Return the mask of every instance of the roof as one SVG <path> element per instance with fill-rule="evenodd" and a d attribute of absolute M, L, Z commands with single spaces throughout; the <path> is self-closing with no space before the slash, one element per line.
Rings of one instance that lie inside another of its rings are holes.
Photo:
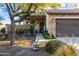
<path fill-rule="evenodd" d="M 40 13 L 31 13 L 30 17 L 31 15 L 31 17 L 40 18 L 45 18 L 47 16 L 43 13 L 38 14 Z M 22 20 L 17 20 L 14 22 L 20 22 L 24 20 Z M 28 16 L 27 19 L 29 18 Z"/>
<path fill-rule="evenodd" d="M 79 16 L 79 10 L 74 10 L 76 9 L 72 10 L 66 10 L 58 9 L 60 10 L 55 9 L 53 10 L 47 10 L 45 11 L 49 14 L 57 13 L 58 14 L 62 14 L 66 13 L 71 14 L 78 14 Z"/>
<path fill-rule="evenodd" d="M 47 16 L 43 13 L 32 13 L 31 16 L 41 16 L 39 17 L 43 16 Z"/>

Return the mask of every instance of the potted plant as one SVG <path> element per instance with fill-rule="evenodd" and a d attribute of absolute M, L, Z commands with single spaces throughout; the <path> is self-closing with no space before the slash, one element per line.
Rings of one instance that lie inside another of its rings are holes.
<path fill-rule="evenodd" d="M 32 47 L 34 51 L 38 51 L 39 49 L 39 45 L 36 43 L 38 43 L 38 39 L 32 46 Z"/>

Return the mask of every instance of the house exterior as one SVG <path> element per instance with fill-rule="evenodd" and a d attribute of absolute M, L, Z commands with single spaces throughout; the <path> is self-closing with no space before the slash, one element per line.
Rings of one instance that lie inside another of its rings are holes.
<path fill-rule="evenodd" d="M 47 9 L 46 8 L 45 13 L 39 13 L 41 14 L 35 13 L 31 14 L 30 17 L 27 17 L 24 21 L 23 19 L 23 24 L 28 24 L 29 22 L 29 20 L 30 18 L 35 18 L 33 19 L 35 19 L 34 24 L 34 30 L 37 30 L 39 32 L 46 30 L 47 30 L 50 35 L 54 35 L 56 37 L 63 37 L 67 36 L 70 37 L 74 36 L 75 37 L 79 37 L 79 4 L 67 4 L 69 3 L 62 5 L 60 9 Z"/>
<path fill-rule="evenodd" d="M 39 32 L 47 30 L 50 35 L 54 35 L 56 37 L 63 37 L 67 36 L 70 37 L 74 36 L 75 37 L 79 37 L 79 10 L 65 10 L 67 9 L 63 10 L 62 9 L 58 10 L 57 9 L 55 10 L 46 10 L 45 13 L 37 14 L 31 14 L 31 17 L 35 19 L 34 24 L 34 30 L 37 30 Z M 24 20 L 24 24 L 27 23 L 25 24 L 29 23 L 29 18 L 26 18 L 26 20 Z"/>
<path fill-rule="evenodd" d="M 0 32 L 1 34 L 1 29 L 5 28 L 5 29 L 7 33 L 6 24 L 4 22 L 0 21 Z"/>
<path fill-rule="evenodd" d="M 63 37 L 67 36 L 70 37 L 74 36 L 75 37 L 79 37 L 79 10 L 46 10 L 46 28 L 50 34 L 52 34 L 57 37 Z"/>
<path fill-rule="evenodd" d="M 37 30 L 37 32 L 43 32 L 41 31 L 45 30 L 46 26 L 46 15 L 43 13 L 38 14 L 36 13 L 37 14 L 34 13 L 30 15 L 30 17 L 27 17 L 24 21 L 23 19 L 23 24 L 30 24 L 30 19 L 31 17 L 31 20 L 34 20 L 34 30 Z"/>
<path fill-rule="evenodd" d="M 30 16 L 35 18 L 34 27 L 35 25 L 34 30 L 38 30 L 36 31 L 40 32 L 42 31 L 45 30 L 46 26 L 46 15 L 43 13 L 39 13 L 41 14 L 30 14 L 32 15 Z"/>
<path fill-rule="evenodd" d="M 4 23 L 1 21 L 0 22 L 0 29 L 5 28 L 6 27 Z"/>

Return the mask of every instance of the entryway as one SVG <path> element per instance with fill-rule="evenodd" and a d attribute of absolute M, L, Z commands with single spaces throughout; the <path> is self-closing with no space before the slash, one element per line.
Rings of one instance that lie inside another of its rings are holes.
<path fill-rule="evenodd" d="M 44 29 L 44 22 L 39 22 L 39 25 L 40 29 L 39 27 L 41 33 Z"/>

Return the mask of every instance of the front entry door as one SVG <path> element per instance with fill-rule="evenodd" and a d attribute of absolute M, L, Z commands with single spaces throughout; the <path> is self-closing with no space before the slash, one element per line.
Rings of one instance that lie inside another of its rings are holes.
<path fill-rule="evenodd" d="M 44 22 L 40 22 L 39 26 L 40 24 L 40 31 L 41 33 L 44 29 Z"/>

